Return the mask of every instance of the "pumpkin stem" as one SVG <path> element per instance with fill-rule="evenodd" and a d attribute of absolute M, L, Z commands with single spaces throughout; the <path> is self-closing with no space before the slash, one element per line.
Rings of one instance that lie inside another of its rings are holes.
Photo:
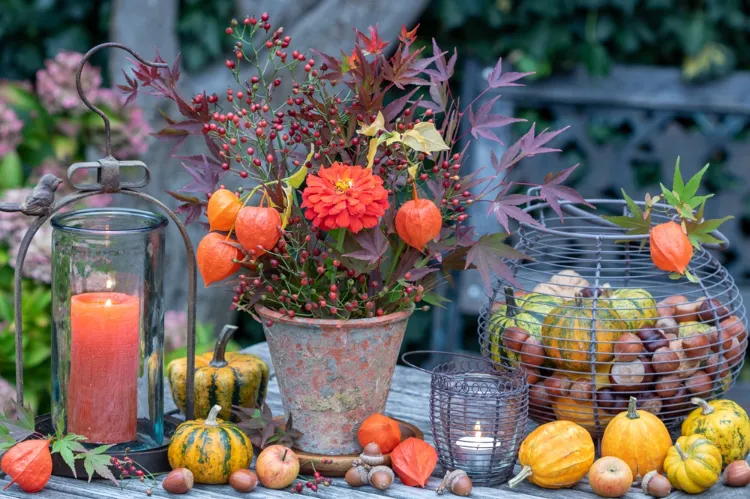
<path fill-rule="evenodd" d="M 221 332 L 214 348 L 213 357 L 209 364 L 212 367 L 220 368 L 229 365 L 225 359 L 226 347 L 234 333 L 238 328 L 237 326 L 229 325 L 225 325 Z"/>
<path fill-rule="evenodd" d="M 628 419 L 639 419 L 640 417 L 637 411 L 637 401 L 636 397 L 631 396 L 629 399 L 627 414 Z"/>
<path fill-rule="evenodd" d="M 205 425 L 210 426 L 218 426 L 217 417 L 222 408 L 218 405 L 214 405 L 211 409 L 207 417 L 204 422 Z"/>
<path fill-rule="evenodd" d="M 504 289 L 505 300 L 506 306 L 506 316 L 510 318 L 514 317 L 518 313 L 517 304 L 515 299 L 514 292 L 512 288 L 507 285 Z"/>
<path fill-rule="evenodd" d="M 680 457 L 683 461 L 685 461 L 689 458 L 681 448 L 679 444 L 680 443 L 675 442 L 675 447 Z"/>
<path fill-rule="evenodd" d="M 706 416 L 711 414 L 714 412 L 714 408 L 710 405 L 703 399 L 698 397 L 691 398 L 691 403 L 694 405 L 700 406 L 702 410 L 702 415 Z"/>
<path fill-rule="evenodd" d="M 414 180 L 412 183 L 413 196 L 413 200 L 415 200 L 415 201 L 419 199 L 418 197 L 418 193 L 416 187 L 416 183 Z"/>
<path fill-rule="evenodd" d="M 508 484 L 510 488 L 514 488 L 524 480 L 529 477 L 533 474 L 531 466 L 523 466 L 521 472 L 509 481 Z"/>

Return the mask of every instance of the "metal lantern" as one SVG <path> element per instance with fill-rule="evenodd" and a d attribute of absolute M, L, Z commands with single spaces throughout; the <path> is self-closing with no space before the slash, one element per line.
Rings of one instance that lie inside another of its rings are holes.
<path fill-rule="evenodd" d="M 440 466 L 446 471 L 463 470 L 475 485 L 492 486 L 504 483 L 512 474 L 519 447 L 525 435 L 528 405 L 528 385 L 521 371 L 494 366 L 492 362 L 480 357 L 431 351 L 416 351 L 403 354 L 402 360 L 408 365 L 431 375 L 430 402 L 430 423 Z M 439 363 L 432 370 L 426 370 L 417 366 L 412 360 L 426 355 Z"/>
<path fill-rule="evenodd" d="M 572 420 L 600 437 L 612 417 L 626 410 L 631 396 L 637 399 L 637 407 L 657 415 L 671 430 L 677 430 L 684 417 L 695 408 L 695 397 L 713 401 L 729 390 L 739 376 L 748 342 L 746 311 L 739 290 L 730 274 L 705 247 L 695 251 L 688 270 L 700 280 L 696 283 L 684 278 L 674 280 L 654 266 L 647 243 L 648 235 L 625 235 L 625 230 L 594 214 L 564 202 L 561 208 L 568 213 L 563 222 L 557 217 L 545 217 L 546 203 L 534 202 L 523 210 L 540 221 L 539 226 L 521 223 L 517 248 L 531 258 L 525 262 L 511 262 L 515 282 L 500 282 L 480 317 L 479 335 L 483 356 L 498 366 L 515 366 L 526 372 L 530 387 L 529 417 L 541 423 L 557 419 Z M 623 214 L 624 200 L 588 200 L 600 213 Z M 667 205 L 660 204 L 651 212 L 654 224 L 669 221 Z M 729 243 L 719 231 L 711 233 L 720 242 L 707 248 L 724 249 Z"/>
<path fill-rule="evenodd" d="M 99 50 L 110 47 L 124 49 L 143 64 L 153 67 L 168 67 L 163 63 L 147 62 L 131 49 L 119 43 L 105 43 L 92 48 L 81 60 L 76 73 L 77 89 L 82 102 L 104 120 L 106 156 L 98 161 L 77 163 L 69 167 L 67 175 L 76 191 L 55 202 L 54 194 L 61 180 L 48 173 L 21 205 L 3 208 L 36 217 L 22 240 L 16 261 L 14 290 L 17 400 L 23 404 L 23 331 L 21 279 L 27 250 L 39 228 L 50 219 L 53 227 L 52 302 L 52 415 L 38 417 L 37 430 L 46 433 L 55 430 L 83 435 L 89 445 L 112 444 L 111 453 L 116 456 L 126 453 L 152 472 L 170 470 L 166 454 L 168 439 L 176 423 L 164 418 L 163 331 L 164 308 L 163 303 L 164 232 L 170 218 L 183 237 L 188 261 L 187 357 L 188 363 L 186 417 L 192 419 L 194 402 L 196 268 L 194 251 L 184 226 L 175 214 L 157 199 L 137 190 L 146 186 L 150 179 L 148 167 L 140 161 L 119 161 L 111 155 L 110 123 L 105 113 L 86 99 L 81 86 L 81 74 L 86 61 Z M 166 215 L 131 209 L 109 208 L 59 212 L 64 208 L 82 199 L 104 193 L 118 193 L 136 197 L 159 207 Z M 141 180 L 125 182 L 119 176 L 122 167 L 142 170 Z M 78 184 L 73 181 L 74 175 L 82 171 L 96 175 L 96 183 Z M 70 470 L 62 463 L 56 463 L 55 474 L 70 475 Z"/>

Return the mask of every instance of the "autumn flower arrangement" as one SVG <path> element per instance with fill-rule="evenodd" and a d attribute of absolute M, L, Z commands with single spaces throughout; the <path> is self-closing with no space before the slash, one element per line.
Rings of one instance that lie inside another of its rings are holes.
<path fill-rule="evenodd" d="M 484 92 L 465 107 L 460 107 L 449 86 L 458 55 L 441 50 L 433 40 L 432 50 L 415 47 L 416 30 L 403 30 L 393 51 L 373 27 L 366 34 L 356 31 L 354 49 L 337 57 L 313 51 L 307 53 L 291 49 L 291 37 L 271 24 L 268 14 L 232 21 L 226 32 L 235 40 L 234 51 L 225 64 L 237 84 L 219 94 L 204 92 L 185 99 L 178 92 L 179 62 L 164 70 L 137 64 L 121 89 L 133 99 L 139 91 L 173 100 L 181 116 L 155 135 L 179 146 L 194 135 L 206 141 L 206 155 L 178 156 L 194 180 L 173 195 L 189 223 L 207 215 L 209 231 L 197 248 L 198 267 L 206 285 L 230 279 L 234 288 L 233 307 L 251 313 L 257 303 L 291 317 L 346 319 L 380 316 L 440 302 L 433 290 L 440 278 L 454 270 L 477 268 L 489 288 L 492 273 L 507 277 L 510 271 L 502 259 L 524 257 L 504 243 L 507 233 L 476 236 L 467 221 L 467 206 L 482 202 L 509 233 L 509 220 L 526 221 L 530 219 L 518 206 L 535 199 L 543 199 L 559 213 L 559 200 L 583 201 L 576 192 L 562 184 L 574 167 L 547 176 L 537 197 L 515 193 L 523 188 L 508 177 L 524 158 L 557 150 L 546 145 L 563 130 L 537 132 L 533 124 L 517 142 L 508 145 L 501 157 L 491 156 L 495 175 L 507 180 L 493 183 L 466 172 L 468 135 L 501 143 L 495 130 L 521 120 L 491 113 L 498 96 L 484 100 Z M 503 72 L 500 60 L 489 75 L 487 92 L 514 85 L 528 73 Z"/>

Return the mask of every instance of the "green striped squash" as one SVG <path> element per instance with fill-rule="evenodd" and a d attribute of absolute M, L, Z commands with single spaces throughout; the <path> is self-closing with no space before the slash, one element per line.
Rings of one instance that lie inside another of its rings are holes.
<path fill-rule="evenodd" d="M 226 352 L 226 346 L 237 327 L 228 326 L 223 329 L 213 352 L 195 356 L 195 393 L 194 418 L 206 418 L 213 407 L 217 404 L 223 408 L 219 416 L 226 420 L 237 420 L 231 412 L 232 405 L 248 408 L 261 407 L 265 399 L 269 377 L 269 369 L 266 363 L 256 355 Z M 184 414 L 186 401 L 187 357 L 171 361 L 167 368 L 167 375 L 175 403 Z"/>
<path fill-rule="evenodd" d="M 596 320 L 593 319 L 592 300 L 583 298 L 579 295 L 574 299 L 566 302 L 551 312 L 544 321 L 542 329 L 542 340 L 547 354 L 558 368 L 582 372 L 587 372 L 591 370 L 590 342 L 593 324 L 595 331 L 594 335 L 596 343 L 594 359 L 597 362 L 609 362 L 613 357 L 614 343 L 623 332 L 623 322 L 617 312 L 602 302 L 598 302 L 597 307 Z"/>
<path fill-rule="evenodd" d="M 624 328 L 628 331 L 636 332 L 644 328 L 654 327 L 658 315 L 657 304 L 650 292 L 641 288 L 623 288 L 613 291 L 610 295 L 609 306 L 616 310 L 621 318 L 625 323 Z"/>
<path fill-rule="evenodd" d="M 182 467 L 188 469 L 192 472 L 197 483 L 208 484 L 228 484 L 230 474 L 239 469 L 248 469 L 253 457 L 253 449 L 249 438 L 233 423 L 216 418 L 222 408 L 217 405 L 212 408 L 206 419 L 189 420 L 179 425 L 171 439 L 168 449 L 168 457 L 170 465 L 173 469 Z"/>

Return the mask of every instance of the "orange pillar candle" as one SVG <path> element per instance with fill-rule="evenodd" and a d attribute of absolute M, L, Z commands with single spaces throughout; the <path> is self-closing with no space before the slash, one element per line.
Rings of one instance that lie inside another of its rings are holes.
<path fill-rule="evenodd" d="M 67 392 L 67 428 L 69 432 L 85 436 L 89 442 L 110 444 L 128 442 L 136 439 L 137 412 L 137 388 L 139 361 L 139 329 L 140 303 L 138 297 L 116 292 L 94 292 L 71 296 L 71 324 L 70 377 Z"/>

